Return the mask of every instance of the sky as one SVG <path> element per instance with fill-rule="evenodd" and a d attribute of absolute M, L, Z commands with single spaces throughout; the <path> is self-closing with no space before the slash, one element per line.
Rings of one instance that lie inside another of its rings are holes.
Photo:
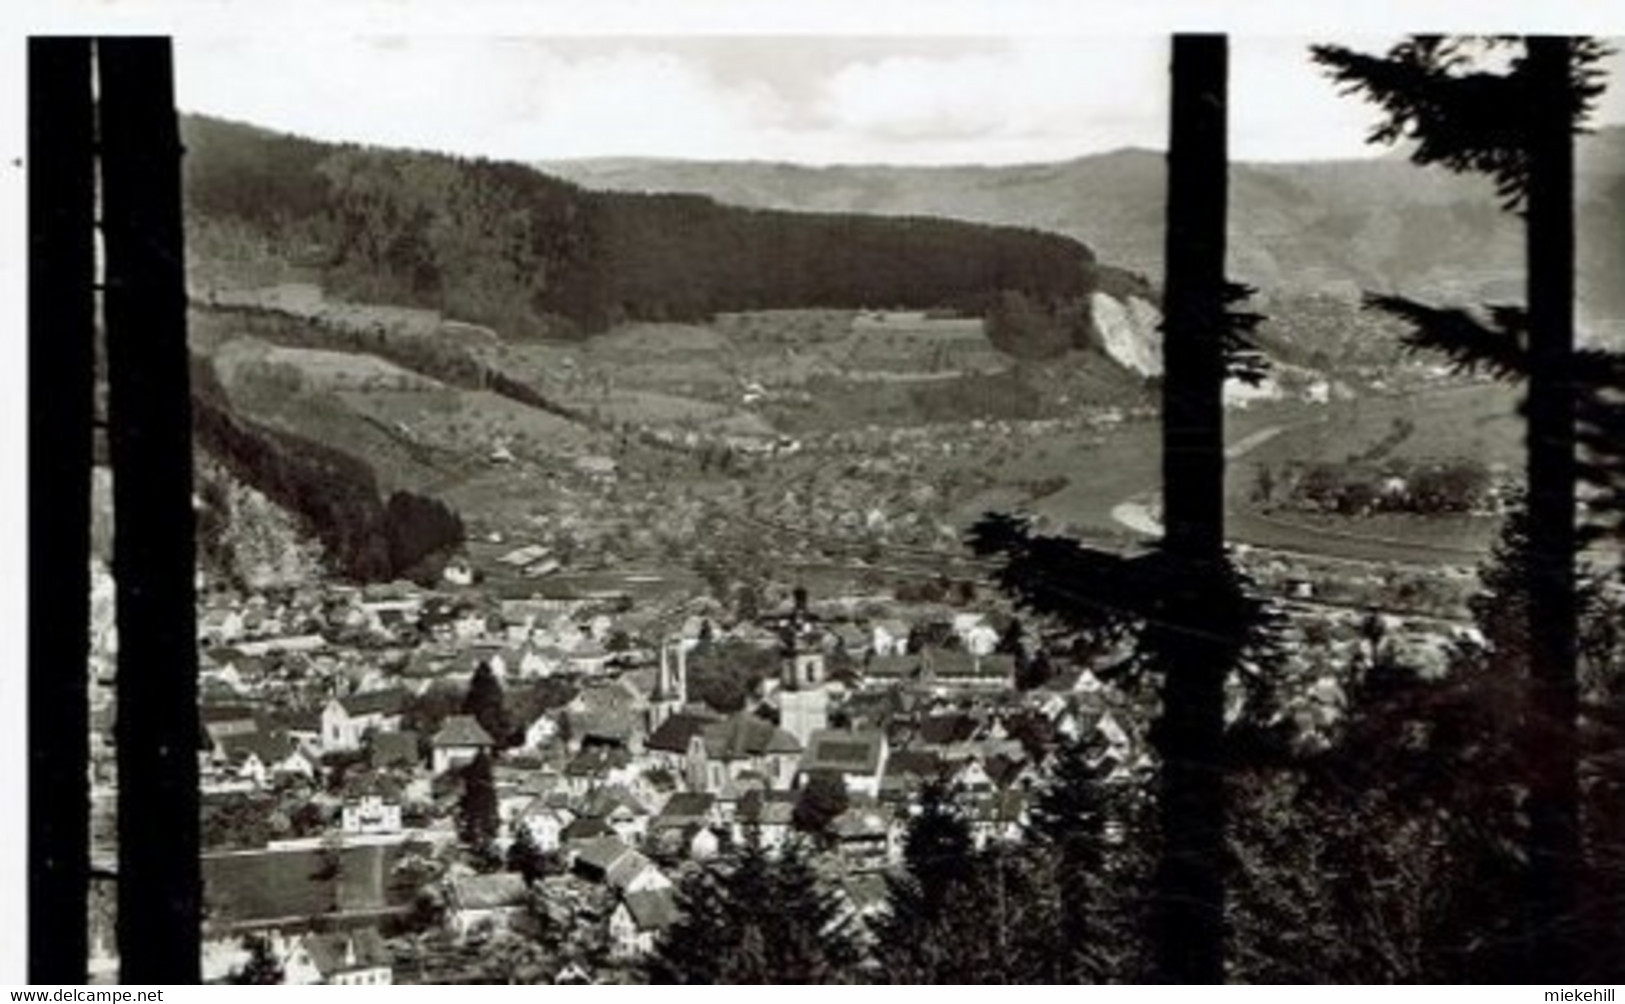
<path fill-rule="evenodd" d="M 180 107 L 315 137 L 525 161 L 628 155 L 727 160 L 779 160 L 803 163 L 1009 163 L 1060 160 L 1128 146 L 1162 148 L 1166 141 L 1168 39 L 1165 35 L 868 37 L 839 35 L 525 37 L 324 35 L 302 38 L 263 33 L 250 37 L 177 38 L 177 97 Z M 1384 152 L 1364 142 L 1376 114 L 1359 99 L 1342 95 L 1307 58 L 1308 37 L 1238 36 L 1232 39 L 1231 144 L 1235 160 L 1300 160 L 1373 156 Z M 1599 122 L 1625 122 L 1625 58 L 1610 61 L 1623 84 L 1600 108 Z M 1354 48 L 1381 51 L 1392 36 L 1334 38 Z"/>

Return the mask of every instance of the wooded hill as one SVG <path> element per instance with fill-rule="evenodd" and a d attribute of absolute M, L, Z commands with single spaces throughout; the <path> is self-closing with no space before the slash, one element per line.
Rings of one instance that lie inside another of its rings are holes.
<path fill-rule="evenodd" d="M 1350 160 L 1291 163 L 1231 163 L 1229 170 L 1231 213 L 1227 252 L 1230 277 L 1258 287 L 1268 296 L 1334 294 L 1352 303 L 1360 290 L 1390 291 L 1441 302 L 1513 302 L 1521 298 L 1524 248 L 1521 221 L 1502 210 L 1489 180 L 1413 165 L 1401 155 Z M 597 191 L 658 191 L 698 193 L 733 205 L 808 211 L 937 216 L 990 224 L 1036 227 L 1084 242 L 1105 260 L 1161 280 L 1164 245 L 1165 156 L 1161 151 L 1125 149 L 1060 162 L 993 166 L 798 165 L 781 163 L 614 158 L 545 162 L 538 167 Z M 1625 217 L 1625 127 L 1605 127 L 1579 138 L 1577 151 L 1578 247 L 1582 305 L 1593 318 L 1625 318 L 1625 284 L 1620 284 L 1622 245 L 1616 236 Z"/>
<path fill-rule="evenodd" d="M 1074 239 L 1027 229 L 918 217 L 892 217 L 737 208 L 695 195 L 592 192 L 522 165 L 318 142 L 193 115 L 183 120 L 189 225 L 236 233 L 282 258 L 321 268 L 324 284 L 343 297 L 434 308 L 456 318 L 492 325 L 507 336 L 589 334 L 623 320 L 695 320 L 720 311 L 802 307 L 984 310 L 1002 291 L 1014 291 L 1053 305 L 1126 280 L 1097 265 L 1092 251 Z"/>

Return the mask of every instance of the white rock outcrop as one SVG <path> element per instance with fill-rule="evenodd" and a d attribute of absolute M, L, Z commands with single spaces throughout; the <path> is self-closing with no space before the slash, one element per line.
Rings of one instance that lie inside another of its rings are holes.
<path fill-rule="evenodd" d="M 1158 328 L 1161 318 L 1160 311 L 1148 301 L 1134 296 L 1121 301 L 1100 291 L 1090 297 L 1091 316 L 1104 348 L 1110 357 L 1126 368 L 1144 377 L 1160 376 L 1163 371 L 1161 334 Z"/>

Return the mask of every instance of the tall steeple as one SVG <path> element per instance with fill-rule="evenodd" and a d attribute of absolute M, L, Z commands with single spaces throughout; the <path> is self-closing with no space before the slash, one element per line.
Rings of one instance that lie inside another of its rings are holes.
<path fill-rule="evenodd" d="M 668 639 L 661 641 L 659 671 L 650 704 L 650 730 L 656 729 L 668 718 L 687 704 L 686 646 L 682 640 L 672 641 Z"/>
<path fill-rule="evenodd" d="M 781 727 L 795 737 L 805 748 L 813 732 L 828 727 L 828 698 L 824 654 L 811 621 L 805 588 L 795 589 L 795 605 L 784 630 L 779 699 Z"/>

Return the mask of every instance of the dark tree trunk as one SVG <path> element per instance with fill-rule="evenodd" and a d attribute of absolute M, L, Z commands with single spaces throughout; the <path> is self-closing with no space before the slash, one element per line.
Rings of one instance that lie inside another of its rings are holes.
<path fill-rule="evenodd" d="M 167 39 L 122 38 L 98 40 L 106 288 L 105 303 L 110 389 L 109 439 L 114 470 L 116 604 L 120 644 L 118 678 L 119 867 L 118 936 L 122 983 L 198 983 L 200 975 L 200 899 L 195 555 L 179 136 L 174 106 L 171 46 Z"/>
<path fill-rule="evenodd" d="M 1576 724 L 1576 449 L 1574 369 L 1574 123 L 1555 111 L 1569 104 L 1572 41 L 1562 37 L 1534 37 L 1529 40 L 1530 93 L 1527 228 L 1529 334 L 1528 441 L 1527 469 L 1530 524 L 1531 702 L 1527 738 L 1531 769 L 1528 814 L 1530 826 L 1529 978 L 1552 982 L 1577 978 L 1577 876 L 1579 848 Z"/>
<path fill-rule="evenodd" d="M 1162 763 L 1160 803 L 1163 847 L 1157 875 L 1154 941 L 1158 979 L 1171 983 L 1215 983 L 1223 980 L 1224 806 L 1222 762 L 1223 686 L 1233 654 L 1206 622 L 1216 607 L 1210 589 L 1221 577 L 1223 566 L 1223 378 L 1224 269 L 1227 201 L 1227 39 L 1222 36 L 1175 36 L 1173 46 L 1164 302 L 1163 467 L 1165 546 L 1178 572 L 1167 600 L 1167 623 L 1151 627 L 1164 678 L 1163 717 L 1157 729 Z"/>
<path fill-rule="evenodd" d="M 87 979 L 87 900 L 89 872 L 88 690 L 90 606 L 90 552 L 94 311 L 94 116 L 89 39 L 34 38 L 28 47 L 29 103 L 29 490 L 29 982 L 83 985 Z"/>

